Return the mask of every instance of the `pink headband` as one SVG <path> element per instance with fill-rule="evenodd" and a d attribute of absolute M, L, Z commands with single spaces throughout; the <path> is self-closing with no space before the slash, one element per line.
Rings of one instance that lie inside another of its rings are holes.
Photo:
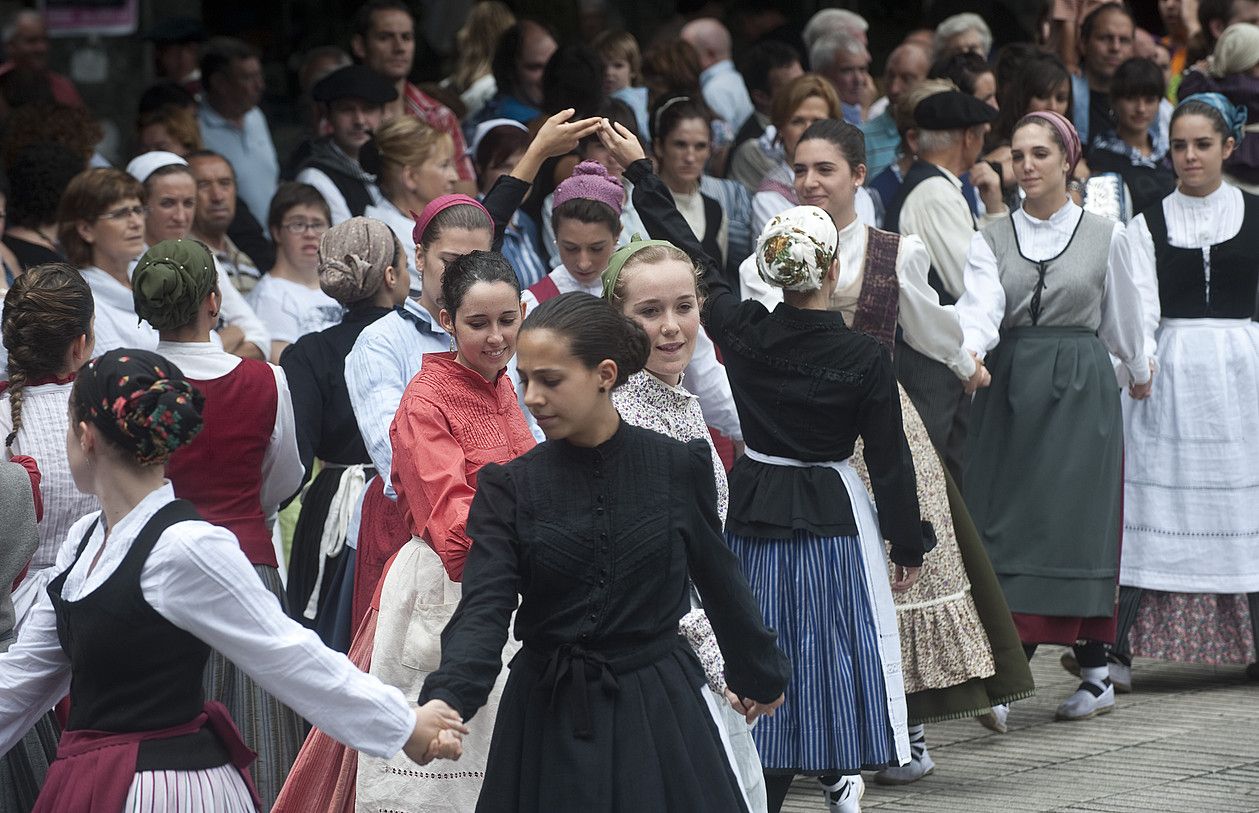
<path fill-rule="evenodd" d="M 492 231 L 495 225 L 494 220 L 488 211 L 479 201 L 465 194 L 447 194 L 430 201 L 418 216 L 414 211 L 409 212 L 415 223 L 412 234 L 415 245 L 419 245 L 428 226 L 435 216 L 449 208 L 461 205 L 469 205 L 484 213 L 488 221 L 488 226 Z"/>
<path fill-rule="evenodd" d="M 1034 111 L 1024 116 L 1024 120 L 1034 118 L 1048 123 L 1056 132 L 1065 148 L 1066 156 L 1069 165 L 1068 172 L 1072 172 L 1082 157 L 1082 146 L 1078 133 L 1070 121 L 1058 113 L 1051 111 Z"/>

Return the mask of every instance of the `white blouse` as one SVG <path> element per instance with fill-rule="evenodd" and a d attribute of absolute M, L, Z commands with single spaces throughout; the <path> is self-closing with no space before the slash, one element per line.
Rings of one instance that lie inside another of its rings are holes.
<path fill-rule="evenodd" d="M 158 333 L 149 323 L 140 319 L 135 311 L 132 289 L 97 267 L 89 267 L 79 270 L 92 291 L 95 307 L 94 331 L 95 335 L 94 356 L 99 356 L 111 350 L 123 348 L 154 350 L 158 342 Z"/>
<path fill-rule="evenodd" d="M 898 281 L 898 321 L 907 344 L 932 359 L 948 366 L 959 379 L 968 379 L 975 371 L 974 361 L 962 345 L 963 335 L 955 308 L 940 305 L 938 294 L 928 283 L 930 260 L 922 240 L 916 235 L 901 236 L 895 269 Z M 847 325 L 852 326 L 863 284 L 868 240 L 867 224 L 859 217 L 839 231 L 839 278 L 830 302 L 831 309 L 841 312 Z M 782 299 L 782 289 L 762 281 L 756 266 L 756 256 L 751 256 L 740 267 L 742 297 L 756 299 L 772 310 Z"/>
<path fill-rule="evenodd" d="M 1148 381 L 1151 375 L 1141 336 L 1142 314 L 1141 297 L 1121 256 L 1125 248 L 1123 225 L 1116 222 L 1111 237 L 1098 335 L 1108 350 L 1120 359 L 1132 381 L 1140 384 Z M 957 306 L 967 349 L 982 357 L 999 343 L 1001 325 L 1005 317 L 1006 297 L 1000 279 L 999 261 L 981 233 L 977 232 L 972 238 L 964 269 L 965 291 Z M 1069 243 L 1084 212 L 1079 206 L 1070 200 L 1046 220 L 1035 219 L 1020 208 L 1011 214 L 1023 257 L 1033 262 L 1050 259 L 1061 253 Z"/>
<path fill-rule="evenodd" d="M 325 648 L 316 634 L 287 617 L 275 596 L 266 590 L 229 530 L 198 521 L 174 524 L 161 535 L 140 572 L 140 588 L 145 601 L 172 624 L 192 634 L 237 664 L 268 692 L 339 741 L 375 756 L 390 757 L 399 752 L 414 728 L 414 713 L 401 692 L 360 671 L 343 655 Z M 29 615 L 10 651 L 0 656 L 0 754 L 12 747 L 47 710 L 70 690 L 70 664 L 58 638 L 55 611 L 46 593 Z M 75 522 L 57 557 L 56 572 L 70 570 L 62 591 L 65 599 L 76 602 L 98 588 L 115 572 L 144 526 L 158 510 L 175 499 L 169 481 L 145 497 L 105 535 L 103 515 L 76 564 L 75 553 L 89 526 L 101 515 L 98 511 Z"/>
<path fill-rule="evenodd" d="M 1203 197 L 1188 196 L 1177 190 L 1161 202 L 1166 223 L 1169 245 L 1179 248 L 1201 249 L 1204 266 L 1209 278 L 1211 246 L 1231 239 L 1239 233 L 1244 219 L 1244 201 L 1240 190 L 1224 181 L 1215 192 Z M 1121 257 L 1140 293 L 1143 310 L 1143 336 L 1145 354 L 1156 359 L 1157 346 L 1155 336 L 1161 317 L 1156 264 L 1153 239 L 1143 214 L 1133 218 L 1127 226 L 1125 251 Z"/>

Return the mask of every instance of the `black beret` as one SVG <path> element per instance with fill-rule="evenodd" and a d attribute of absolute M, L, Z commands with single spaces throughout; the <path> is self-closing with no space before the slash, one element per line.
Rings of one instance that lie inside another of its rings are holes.
<path fill-rule="evenodd" d="M 959 91 L 951 90 L 934 94 L 924 99 L 915 107 L 913 115 L 915 123 L 919 128 L 927 130 L 950 130 L 963 129 L 990 122 L 997 117 L 997 110 L 969 94 Z"/>
<path fill-rule="evenodd" d="M 183 16 L 165 18 L 154 24 L 146 34 L 146 39 L 157 45 L 170 45 L 203 42 L 207 40 L 207 33 L 202 23 L 193 17 Z"/>
<path fill-rule="evenodd" d="M 329 74 L 313 86 L 311 93 L 314 101 L 326 103 L 345 98 L 360 98 L 370 103 L 383 105 L 396 99 L 398 94 L 394 85 L 386 78 L 363 65 L 351 65 L 339 69 Z"/>

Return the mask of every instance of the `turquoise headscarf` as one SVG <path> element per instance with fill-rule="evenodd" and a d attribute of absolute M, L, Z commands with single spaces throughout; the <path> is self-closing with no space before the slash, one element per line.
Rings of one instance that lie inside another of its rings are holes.
<path fill-rule="evenodd" d="M 1243 130 L 1247 122 L 1247 108 L 1235 106 L 1225 95 L 1215 92 L 1193 94 L 1179 101 L 1177 109 L 1189 102 L 1195 101 L 1203 103 L 1215 109 L 1220 113 L 1236 144 L 1240 145 L 1243 135 Z"/>

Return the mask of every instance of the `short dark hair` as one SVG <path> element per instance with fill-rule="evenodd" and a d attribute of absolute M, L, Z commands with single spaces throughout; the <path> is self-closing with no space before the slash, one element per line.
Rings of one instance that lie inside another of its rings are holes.
<path fill-rule="evenodd" d="M 606 359 L 616 362 L 617 378 L 613 386 L 618 388 L 632 375 L 644 368 L 651 350 L 650 341 L 640 325 L 620 312 L 606 300 L 581 291 L 572 291 L 545 301 L 531 311 L 522 326 L 521 333 L 531 330 L 549 330 L 567 340 L 569 352 L 589 369 L 593 369 Z"/>
<path fill-rule="evenodd" d="M 215 37 L 208 42 L 200 61 L 201 81 L 207 88 L 213 76 L 228 70 L 233 62 L 252 58 L 260 59 L 260 53 L 254 47 L 239 39 L 230 37 Z"/>
<path fill-rule="evenodd" d="M 1162 70 L 1157 64 L 1147 58 L 1133 57 L 1123 62 L 1116 70 L 1111 80 L 1110 99 L 1124 99 L 1154 97 L 1160 98 L 1166 93 L 1166 85 Z"/>
<path fill-rule="evenodd" d="M 1218 21 L 1226 25 L 1232 16 L 1235 0 L 1198 0 L 1197 18 L 1201 29 L 1201 34 L 1208 51 L 1212 50 L 1216 40 L 1211 32 L 1210 23 Z"/>
<path fill-rule="evenodd" d="M 1099 6 L 1089 13 L 1081 23 L 1080 32 L 1080 42 L 1084 43 L 1090 38 L 1094 28 L 1106 14 L 1114 12 L 1124 14 L 1136 27 L 1135 17 L 1126 3 L 1108 2 Z"/>
<path fill-rule="evenodd" d="M 9 169 L 10 192 L 7 204 L 8 221 L 12 225 L 33 228 L 56 222 L 60 201 L 71 180 L 85 169 L 86 162 L 81 154 L 61 144 L 53 142 L 43 142 L 23 147 L 16 155 L 16 160 Z"/>
<path fill-rule="evenodd" d="M 928 77 L 934 79 L 947 79 L 953 82 L 961 92 L 974 96 L 975 83 L 978 77 L 986 73 L 995 73 L 993 66 L 982 56 L 971 51 L 963 51 L 946 56 L 938 60 L 931 66 Z"/>
<path fill-rule="evenodd" d="M 372 26 L 372 16 L 379 11 L 400 11 L 409 15 L 414 23 L 416 16 L 409 5 L 401 0 L 367 0 L 356 12 L 352 20 L 351 26 L 353 36 L 365 37 L 370 34 Z"/>
<path fill-rule="evenodd" d="M 597 223 L 606 226 L 614 236 L 620 233 L 621 223 L 619 215 L 612 207 L 605 203 L 587 198 L 572 198 L 554 207 L 552 214 L 552 222 L 557 235 L 562 220 L 572 220 L 587 224 Z"/>
<path fill-rule="evenodd" d="M 310 206 L 322 209 L 326 217 L 331 221 L 331 216 L 329 206 L 319 190 L 309 184 L 293 182 L 287 182 L 281 184 L 277 189 L 270 203 L 267 220 L 268 227 L 275 229 L 280 228 L 284 215 L 294 207 L 302 205 Z"/>
<path fill-rule="evenodd" d="M 508 284 L 520 295 L 520 283 L 511 265 L 501 253 L 491 251 L 475 250 L 469 253 L 458 257 L 446 266 L 441 279 L 441 291 L 445 309 L 453 316 L 460 308 L 467 293 L 478 282 L 494 283 L 503 282 Z"/>
<path fill-rule="evenodd" d="M 767 93 L 771 92 L 769 76 L 773 70 L 789 67 L 793 63 L 803 64 L 798 51 L 789 44 L 774 40 L 765 40 L 758 43 L 736 55 L 735 62 L 738 73 L 742 75 L 748 93 L 757 90 Z"/>
<path fill-rule="evenodd" d="M 527 149 L 532 139 L 528 132 L 513 126 L 502 125 L 489 130 L 482 138 L 473 156 L 473 161 L 479 175 L 484 175 L 489 168 L 500 164 L 513 154 Z"/>
<path fill-rule="evenodd" d="M 602 87 L 603 71 L 602 60 L 594 49 L 584 44 L 573 44 L 560 47 L 547 62 L 542 77 L 543 108 L 545 113 L 553 114 L 570 107 L 575 109 L 574 120 L 593 115 L 604 98 Z"/>
<path fill-rule="evenodd" d="M 855 172 L 857 167 L 866 163 L 866 151 L 864 135 L 861 129 L 845 121 L 833 119 L 823 119 L 813 123 L 800 135 L 799 143 L 811 140 L 824 140 L 836 147 L 849 165 L 850 170 Z"/>
<path fill-rule="evenodd" d="M 171 106 L 196 110 L 196 99 L 182 86 L 173 82 L 159 82 L 145 89 L 140 97 L 137 114 L 139 115 Z"/>
<path fill-rule="evenodd" d="M 224 155 L 212 150 L 203 148 L 190 152 L 185 156 L 185 160 L 190 164 L 194 159 L 205 158 L 213 158 L 221 160 L 228 166 L 234 178 L 236 177 L 235 169 L 231 162 Z"/>

